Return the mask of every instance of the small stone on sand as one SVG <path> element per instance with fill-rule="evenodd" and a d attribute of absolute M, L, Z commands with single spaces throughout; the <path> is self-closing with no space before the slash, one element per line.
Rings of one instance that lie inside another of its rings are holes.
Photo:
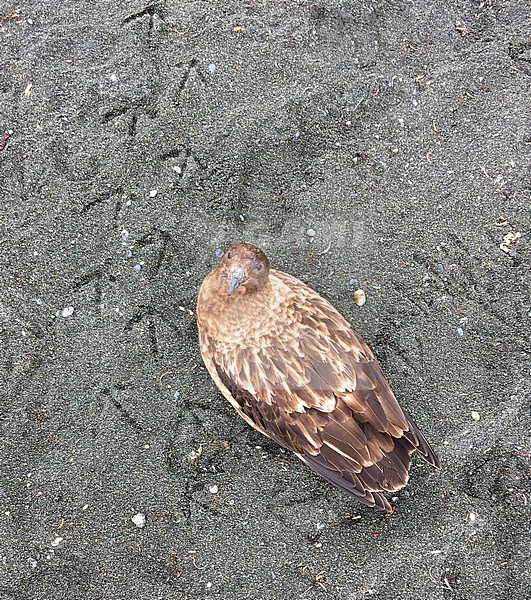
<path fill-rule="evenodd" d="M 353 297 L 354 300 L 357 305 L 361 307 L 362 306 L 366 303 L 366 295 L 364 291 L 365 290 L 359 289 L 354 292 Z"/>
<path fill-rule="evenodd" d="M 131 519 L 134 524 L 139 528 L 143 528 L 145 526 L 146 522 L 146 516 L 142 513 L 136 513 Z"/>

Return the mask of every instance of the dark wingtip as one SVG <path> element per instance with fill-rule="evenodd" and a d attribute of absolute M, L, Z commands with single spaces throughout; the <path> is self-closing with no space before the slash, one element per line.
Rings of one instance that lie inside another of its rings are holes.
<path fill-rule="evenodd" d="M 438 469 L 442 469 L 442 465 L 437 455 L 432 451 L 432 456 L 433 460 L 431 461 L 429 461 L 431 465 Z"/>
<path fill-rule="evenodd" d="M 417 434 L 419 444 L 418 445 L 417 450 L 424 460 L 434 467 L 440 469 L 442 468 L 441 463 L 438 457 L 422 434 L 419 435 Z"/>
<path fill-rule="evenodd" d="M 431 447 L 428 441 L 407 412 L 408 411 L 403 410 L 410 427 L 409 431 L 404 433 L 404 437 L 413 445 L 415 450 L 421 455 L 423 459 L 435 468 L 441 469 L 442 467 L 439 459 Z"/>

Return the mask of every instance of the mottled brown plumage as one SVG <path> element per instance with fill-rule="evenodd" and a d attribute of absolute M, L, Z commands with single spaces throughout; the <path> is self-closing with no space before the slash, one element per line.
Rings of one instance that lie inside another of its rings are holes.
<path fill-rule="evenodd" d="M 370 349 L 334 307 L 302 282 L 288 274 L 270 269 L 267 257 L 257 248 L 248 244 L 232 244 L 211 273 L 205 279 L 199 292 L 197 315 L 201 352 L 208 371 L 223 394 L 246 422 L 284 447 L 292 451 L 311 468 L 333 484 L 368 505 L 391 512 L 389 502 L 381 492 L 392 492 L 406 486 L 412 453 L 417 450 L 431 465 L 439 466 L 438 460 L 425 438 L 405 411 L 399 405 Z"/>

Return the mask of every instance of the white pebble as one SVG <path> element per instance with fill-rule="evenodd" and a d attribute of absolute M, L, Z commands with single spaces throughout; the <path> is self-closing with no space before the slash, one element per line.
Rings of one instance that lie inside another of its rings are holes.
<path fill-rule="evenodd" d="M 192 450 L 189 454 L 188 456 L 190 460 L 196 460 L 201 456 L 202 452 L 202 446 L 200 445 L 197 450 Z"/>
<path fill-rule="evenodd" d="M 471 513 L 470 512 L 469 517 L 470 522 L 474 522 L 476 519 L 476 515 L 475 513 Z"/>
<path fill-rule="evenodd" d="M 113 73 L 110 77 L 111 81 L 116 82 L 118 81 L 118 79 L 117 75 Z"/>
<path fill-rule="evenodd" d="M 213 494 L 217 494 L 219 489 L 217 485 L 212 485 L 210 486 L 209 487 L 209 492 Z"/>
<path fill-rule="evenodd" d="M 29 558 L 28 559 L 28 563 L 32 569 L 36 568 L 38 564 L 36 559 L 35 559 L 31 557 Z"/>
<path fill-rule="evenodd" d="M 479 421 L 480 419 L 480 414 L 476 411 L 472 411 L 471 414 L 472 419 L 476 421 Z"/>
<path fill-rule="evenodd" d="M 209 72 L 213 74 L 216 70 L 216 65 L 213 63 L 212 63 L 208 65 L 208 68 Z"/>
<path fill-rule="evenodd" d="M 460 327 L 458 327 L 456 331 L 458 336 L 460 337 L 464 335 L 464 330 Z"/>
<path fill-rule="evenodd" d="M 175 391 L 174 396 L 173 395 L 174 399 L 174 400 L 178 400 L 180 396 L 180 392 L 179 391 Z"/>
<path fill-rule="evenodd" d="M 58 536 L 51 542 L 51 546 L 54 547 L 58 547 L 63 540 L 63 537 Z"/>
<path fill-rule="evenodd" d="M 135 264 L 137 265 L 133 265 L 135 266 L 133 267 L 135 271 L 140 272 L 142 267 L 141 266 L 140 264 Z"/>
<path fill-rule="evenodd" d="M 149 192 L 149 197 L 153 198 L 157 196 L 158 190 L 154 189 Z"/>
<path fill-rule="evenodd" d="M 121 233 L 121 236 L 124 241 L 128 239 L 129 235 L 128 231 L 124 229 Z"/>
<path fill-rule="evenodd" d="M 314 229 L 310 228 L 306 231 L 306 232 L 309 237 L 315 237 L 316 233 Z"/>
<path fill-rule="evenodd" d="M 354 292 L 353 297 L 354 300 L 357 305 L 361 307 L 362 306 L 366 303 L 366 295 L 363 289 L 359 289 Z"/>
<path fill-rule="evenodd" d="M 90 505 L 86 504 L 82 507 L 82 510 L 87 510 L 89 506 Z"/>
<path fill-rule="evenodd" d="M 74 312 L 74 308 L 73 306 L 69 306 L 64 308 L 61 313 L 64 318 L 71 317 Z"/>
<path fill-rule="evenodd" d="M 213 582 L 207 582 L 206 587 L 207 589 L 211 589 L 213 584 L 211 583 Z"/>
<path fill-rule="evenodd" d="M 139 528 L 143 528 L 145 526 L 146 522 L 146 516 L 142 513 L 136 513 L 131 519 L 134 524 Z"/>
<path fill-rule="evenodd" d="M 179 165 L 175 165 L 174 167 L 173 165 L 173 171 L 177 173 L 177 174 L 181 174 L 182 173 L 182 169 Z"/>
<path fill-rule="evenodd" d="M 126 256 L 127 258 L 131 258 L 132 256 L 133 255 L 131 250 L 129 248 L 126 252 Z"/>

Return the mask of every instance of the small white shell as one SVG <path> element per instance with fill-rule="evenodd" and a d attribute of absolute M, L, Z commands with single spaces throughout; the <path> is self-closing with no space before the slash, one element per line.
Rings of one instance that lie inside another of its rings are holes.
<path fill-rule="evenodd" d="M 357 305 L 361 307 L 362 306 L 366 303 L 366 295 L 364 291 L 365 290 L 359 289 L 354 292 L 353 297 L 354 300 Z"/>
<path fill-rule="evenodd" d="M 131 519 L 134 524 L 139 528 L 141 528 L 145 526 L 146 522 L 146 516 L 142 513 L 136 513 Z"/>

